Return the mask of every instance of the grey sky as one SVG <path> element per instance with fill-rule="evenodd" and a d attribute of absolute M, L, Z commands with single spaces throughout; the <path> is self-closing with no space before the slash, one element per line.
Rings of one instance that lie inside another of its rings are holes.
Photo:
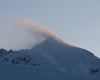
<path fill-rule="evenodd" d="M 75 45 L 86 49 L 92 52 L 96 55 L 100 57 L 100 37 L 99 38 L 100 32 L 100 0 L 0 0 L 0 16 L 16 16 L 24 18 L 31 18 L 35 21 L 40 23 L 43 24 L 49 28 L 60 37 L 64 40 L 67 41 L 68 41 Z M 3 28 L 5 31 L 0 30 L 0 36 L 6 36 L 6 34 L 2 34 L 2 33 L 6 33 L 5 30 L 6 31 L 12 29 L 10 26 L 6 26 L 8 27 Z M 1 25 L 0 28 L 2 30 Z M 4 44 L 6 42 L 5 40 Z M 7 28 L 9 27 L 9 29 Z"/>

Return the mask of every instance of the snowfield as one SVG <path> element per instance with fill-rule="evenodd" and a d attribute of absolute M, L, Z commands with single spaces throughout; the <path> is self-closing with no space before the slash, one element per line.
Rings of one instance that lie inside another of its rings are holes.
<path fill-rule="evenodd" d="M 79 48 L 74 46 L 69 45 L 62 41 L 63 40 L 53 38 L 49 38 L 47 39 L 41 43 L 37 45 L 31 49 L 27 50 L 13 51 L 12 50 L 8 51 L 1 49 L 0 52 L 0 80 L 100 80 L 100 70 L 100 59 L 95 56 L 94 55 L 94 54 L 84 49 Z"/>
<path fill-rule="evenodd" d="M 50 70 L 42 69 L 35 67 L 19 65 L 17 64 L 18 65 L 14 64 L 4 64 L 0 65 L 0 80 L 100 80 L 100 72 L 89 75 L 77 74 L 65 72 L 57 71 Z"/>

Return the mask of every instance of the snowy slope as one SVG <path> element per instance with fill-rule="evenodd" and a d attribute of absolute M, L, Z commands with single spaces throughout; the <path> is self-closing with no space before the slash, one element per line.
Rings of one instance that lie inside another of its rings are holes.
<path fill-rule="evenodd" d="M 20 80 L 21 78 L 23 79 L 23 77 L 20 78 L 20 75 L 17 75 L 20 73 L 24 75 L 26 78 L 24 80 L 28 80 L 29 77 L 29 80 L 33 80 L 31 79 L 39 80 L 67 80 L 65 79 L 72 80 L 82 80 L 81 78 L 83 78 L 83 80 L 92 80 L 91 78 L 96 78 L 94 80 L 100 80 L 100 77 L 98 76 L 90 77 L 94 75 L 91 73 L 95 73 L 99 74 L 100 64 L 100 59 L 95 56 L 90 52 L 84 49 L 83 49 L 73 46 L 67 44 L 63 41 L 57 38 L 49 38 L 44 41 L 31 49 L 27 50 L 23 50 L 12 52 L 11 50 L 8 54 L 7 52 L 3 55 L 1 55 L 0 60 L 1 65 L 0 63 L 1 68 L 0 69 L 2 70 L 6 70 L 2 73 L 4 74 L 0 73 L 1 77 L 0 77 L 1 79 L 0 80 L 7 80 L 2 76 L 6 75 L 9 79 L 13 80 L 12 79 L 16 80 L 15 77 L 19 76 Z M 14 77 L 12 78 L 10 74 L 9 75 L 7 74 L 11 71 L 9 70 L 14 70 L 11 72 L 16 74 L 15 75 L 13 74 Z M 16 70 L 18 67 L 20 71 L 16 71 Z M 27 69 L 29 69 L 28 74 L 26 68 Z M 40 74 L 37 76 L 36 75 L 36 74 Z M 32 79 L 30 77 L 32 76 Z M 39 75 L 40 78 L 38 78 Z M 17 64 L 19 65 L 14 65 Z M 24 66 L 27 65 L 29 66 Z M 26 76 L 27 73 L 28 75 Z M 34 75 L 33 77 L 32 74 Z M 41 79 L 44 78 L 46 79 Z M 25 73 L 24 71 L 25 69 Z M 46 74 L 46 78 L 45 76 Z M 18 78 L 17 80 L 19 80 Z M 7 66 L 9 67 L 6 67 Z"/>
<path fill-rule="evenodd" d="M 0 64 L 0 80 L 100 80 L 100 73 L 99 73 L 88 75 L 75 74 L 71 73 L 71 74 L 66 72 L 54 71 L 47 70 L 38 68 L 36 67 L 27 66 L 12 64 L 14 65 L 10 64 Z"/>

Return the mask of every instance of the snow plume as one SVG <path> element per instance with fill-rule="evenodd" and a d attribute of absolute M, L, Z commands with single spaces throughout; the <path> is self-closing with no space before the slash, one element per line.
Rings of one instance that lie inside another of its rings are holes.
<path fill-rule="evenodd" d="M 25 18 L 12 17 L 14 18 L 10 17 L 2 17 L 0 20 L 1 21 L 0 24 L 0 37 L 1 35 L 0 42 L 0 48 L 11 49 L 17 50 L 22 49 L 27 49 L 31 48 L 35 45 L 50 37 L 56 37 L 54 38 L 58 37 L 51 31 L 47 28 L 41 24 L 37 23 L 30 18 L 27 18 L 23 19 Z"/>
<path fill-rule="evenodd" d="M 16 17 L 15 21 L 19 27 L 21 27 L 29 34 L 27 35 L 31 35 L 31 37 L 34 37 L 32 38 L 37 37 L 46 38 L 44 39 L 51 37 L 57 37 L 55 34 L 46 27 L 43 25 L 33 21 L 31 18 L 21 19 L 22 18 L 18 19 Z"/>

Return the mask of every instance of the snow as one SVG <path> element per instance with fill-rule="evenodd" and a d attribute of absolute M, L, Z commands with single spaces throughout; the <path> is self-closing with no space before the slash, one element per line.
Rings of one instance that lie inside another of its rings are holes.
<path fill-rule="evenodd" d="M 16 64 L 18 65 L 14 64 L 13 65 L 11 64 L 0 64 L 0 80 L 100 80 L 100 76 L 99 78 L 100 73 L 96 74 L 96 76 L 92 74 L 93 75 L 86 75 L 76 74 L 64 72 L 58 71 L 52 71 L 44 69 L 41 69 L 36 67 L 26 66 L 20 65 Z"/>
<path fill-rule="evenodd" d="M 98 72 L 100 69 L 100 59 L 93 55 L 94 54 L 84 49 L 79 48 L 68 44 L 61 40 L 62 39 L 54 38 L 49 38 L 44 41 L 31 49 L 27 50 L 22 50 L 13 52 L 8 54 L 7 52 L 5 55 L 0 56 L 0 80 L 100 80 L 100 76 L 99 78 L 100 72 Z"/>

